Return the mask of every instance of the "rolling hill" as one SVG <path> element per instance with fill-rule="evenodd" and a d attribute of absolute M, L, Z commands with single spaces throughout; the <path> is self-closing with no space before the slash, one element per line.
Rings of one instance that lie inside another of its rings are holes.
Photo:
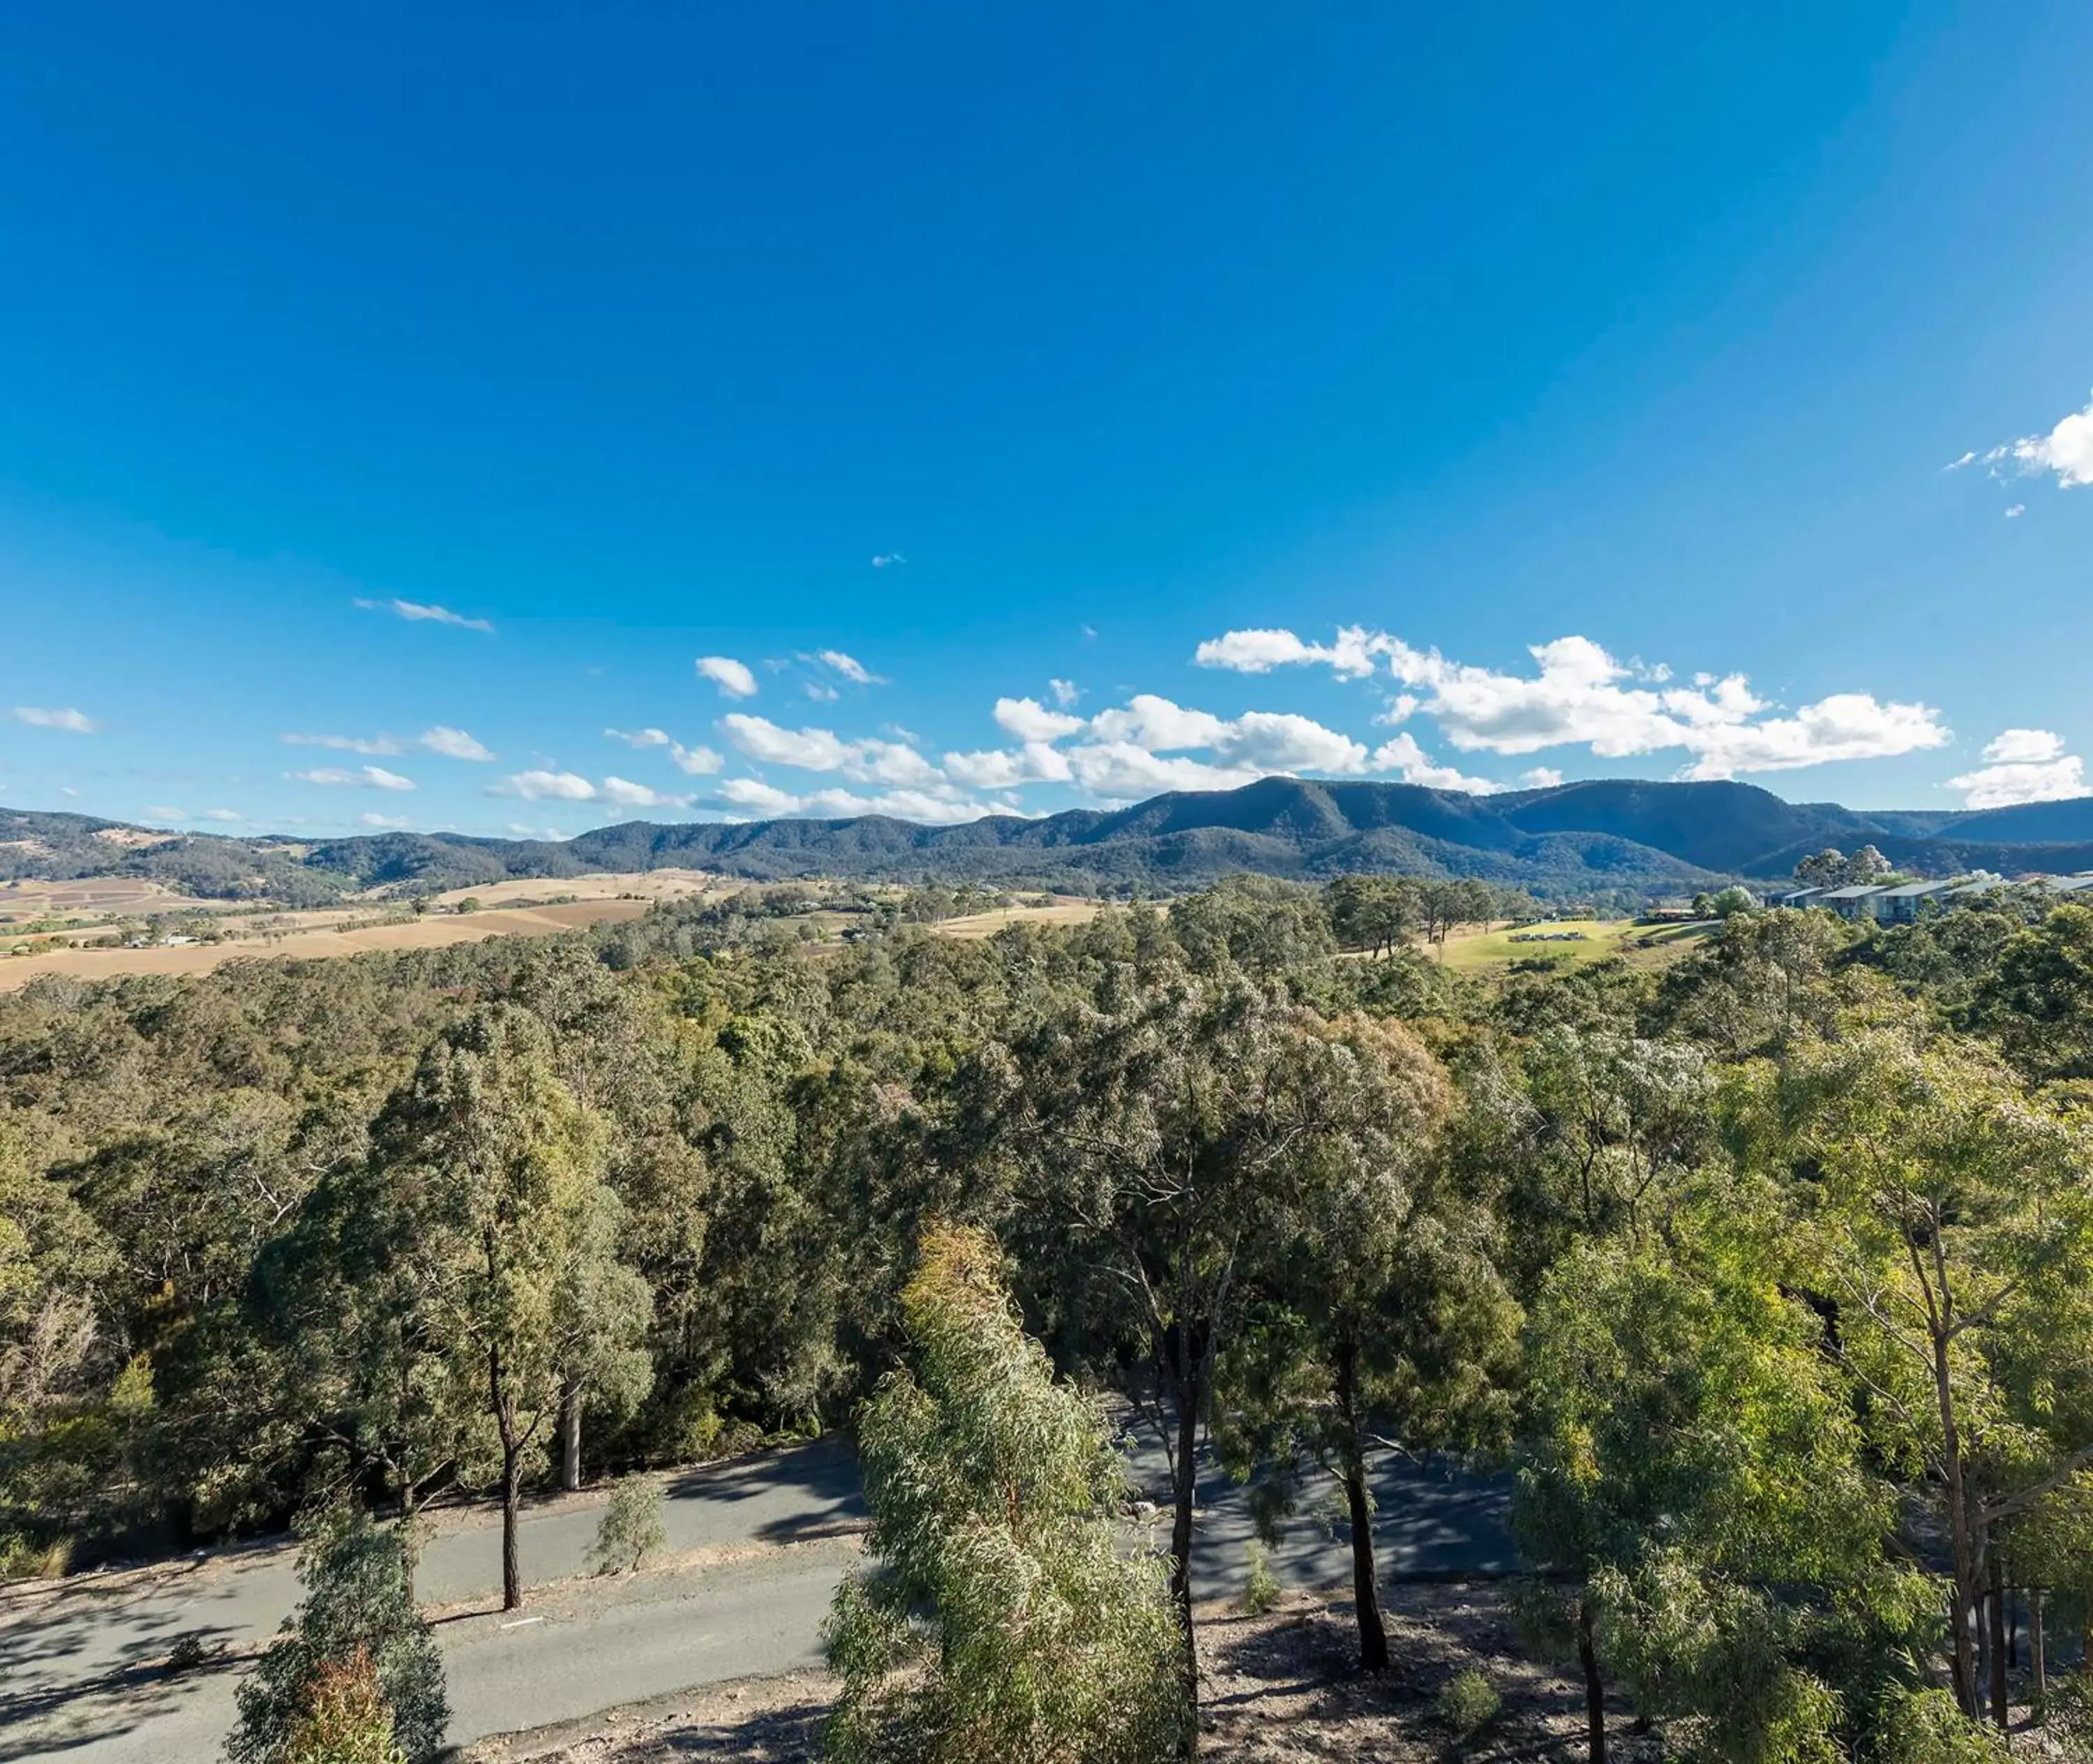
<path fill-rule="evenodd" d="M 167 834 L 79 815 L 0 810 L 0 878 L 62 879 L 100 874 L 146 876 L 198 895 L 315 904 L 369 888 L 410 893 L 526 878 L 687 865 L 770 881 L 813 875 L 869 881 L 981 882 L 1094 892 L 1181 891 L 1241 870 L 1314 880 L 1352 870 L 1479 877 L 1554 897 L 1679 891 L 1736 878 L 1774 878 L 1823 846 L 1878 845 L 1899 868 L 1936 875 L 1982 867 L 2008 873 L 2093 869 L 2093 797 L 1982 812 L 1854 811 L 1835 804 L 1794 804 L 1747 783 L 1599 780 L 1485 797 L 1398 784 L 1270 778 L 1229 792 L 1173 792 L 1116 810 L 1074 810 L 1034 820 L 1005 815 L 934 827 L 873 815 L 845 819 L 622 824 L 592 830 L 565 843 L 401 832 L 322 841 Z"/>

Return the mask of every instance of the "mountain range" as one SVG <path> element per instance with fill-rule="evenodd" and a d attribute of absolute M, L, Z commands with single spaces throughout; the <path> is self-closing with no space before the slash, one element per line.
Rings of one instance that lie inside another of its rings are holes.
<path fill-rule="evenodd" d="M 1930 876 L 1972 870 L 2068 873 L 2093 867 L 2093 796 L 1977 812 L 1854 810 L 1834 804 L 1795 804 L 1747 783 L 1598 780 L 1487 796 L 1400 784 L 1272 778 L 1227 792 L 1173 792 L 1116 810 L 1076 809 L 1036 819 L 1002 815 L 953 826 L 922 826 L 883 817 L 669 824 L 639 821 L 596 829 L 561 843 L 398 832 L 323 840 L 164 833 L 85 816 L 0 809 L 0 879 L 130 875 L 153 878 L 195 895 L 316 904 L 368 888 L 410 894 L 527 878 L 681 866 L 769 881 L 816 875 L 865 881 L 972 882 L 1090 892 L 1176 891 L 1242 870 L 1312 880 L 1351 871 L 1479 877 L 1552 898 L 1677 892 L 1730 880 L 1779 878 L 1810 852 L 1875 843 L 1898 869 Z"/>

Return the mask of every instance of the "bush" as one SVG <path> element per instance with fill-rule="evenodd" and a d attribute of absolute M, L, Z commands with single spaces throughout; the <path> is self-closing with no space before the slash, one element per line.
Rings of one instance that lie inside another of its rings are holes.
<path fill-rule="evenodd" d="M 914 1368 L 890 1374 L 861 1412 L 858 1432 L 872 1523 L 867 1545 L 880 1566 L 844 1583 L 827 1630 L 828 1658 L 843 1680 L 823 1748 L 830 1764 L 892 1764 L 902 1759 L 968 1764 L 1051 1759 L 1057 1764 L 1154 1764 L 1176 1753 L 1190 1715 L 1180 1666 L 1181 1642 L 1161 1562 L 1150 1554 L 1122 1554 L 1117 1515 L 1124 1475 L 1101 1407 L 1055 1376 L 1042 1350 L 1025 1334 L 1001 1281 L 994 1240 L 979 1232 L 934 1228 L 925 1234 L 920 1271 L 902 1296 Z"/>
<path fill-rule="evenodd" d="M 1240 1602 L 1242 1609 L 1249 1614 L 1259 1617 L 1269 1612 L 1279 1601 L 1282 1589 L 1271 1567 L 1269 1549 L 1260 1541 L 1253 1538 L 1246 1545 L 1246 1580 Z"/>
<path fill-rule="evenodd" d="M 396 1532 L 381 1530 L 361 1514 L 328 1515 L 309 1537 L 298 1564 L 306 1597 L 237 1692 L 239 1718 L 224 1749 L 230 1764 L 332 1764 L 338 1754 L 311 1749 L 320 1742 L 315 1721 L 338 1722 L 367 1749 L 339 1753 L 342 1764 L 431 1758 L 440 1750 L 449 1715 L 441 1661 L 432 1632 L 413 1605 L 408 1547 Z M 387 1718 L 386 1749 L 368 1750 L 372 1718 L 366 1709 L 361 1729 L 352 1718 L 362 1706 L 358 1674 L 366 1675 Z"/>
<path fill-rule="evenodd" d="M 284 1764 L 405 1764 L 405 1755 L 395 1742 L 393 1716 L 368 1653 L 358 1648 L 344 1662 L 323 1662 L 314 1673 L 308 1691 L 308 1713 L 291 1736 L 284 1752 Z"/>
<path fill-rule="evenodd" d="M 1476 1737 L 1495 1719 L 1502 1707 L 1502 1697 L 1480 1670 L 1471 1666 L 1462 1671 L 1442 1687 L 1436 1701 L 1437 1717 L 1457 1740 L 1466 1741 Z"/>
<path fill-rule="evenodd" d="M 665 1499 L 660 1486 L 645 1475 L 634 1474 L 622 1478 L 613 1485 L 602 1515 L 590 1559 L 599 1575 L 637 1571 L 647 1558 L 660 1551 L 665 1545 Z"/>

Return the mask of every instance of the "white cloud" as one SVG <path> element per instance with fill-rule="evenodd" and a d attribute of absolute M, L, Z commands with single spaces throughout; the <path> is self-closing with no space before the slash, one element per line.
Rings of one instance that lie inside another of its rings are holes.
<path fill-rule="evenodd" d="M 405 752 L 404 743 L 390 735 L 366 739 L 332 735 L 288 733 L 281 736 L 280 740 L 287 744 L 315 747 L 375 756 L 395 756 Z"/>
<path fill-rule="evenodd" d="M 760 717 L 733 712 L 721 718 L 720 725 L 739 751 L 752 759 L 809 770 L 836 772 L 856 782 L 912 787 L 938 778 L 937 768 L 908 744 L 874 738 L 846 739 L 824 728 L 787 729 Z"/>
<path fill-rule="evenodd" d="M 180 808 L 162 804 L 150 804 L 145 806 L 143 812 L 150 818 L 160 821 L 175 822 L 185 821 L 189 819 L 186 811 Z"/>
<path fill-rule="evenodd" d="M 994 810 L 977 803 L 910 790 L 898 790 L 867 796 L 834 788 L 797 795 L 752 778 L 723 781 L 719 791 L 722 799 L 762 818 L 809 816 L 826 818 L 843 818 L 867 814 L 881 814 L 912 821 L 947 824 L 977 819 Z"/>
<path fill-rule="evenodd" d="M 360 768 L 325 768 L 289 773 L 285 776 L 295 781 L 328 787 L 372 788 L 395 791 L 414 791 L 417 787 L 412 780 L 381 767 L 369 765 Z"/>
<path fill-rule="evenodd" d="M 462 761 L 488 763 L 497 756 L 465 730 L 445 726 L 436 726 L 423 732 L 418 739 L 418 745 L 431 752 Z"/>
<path fill-rule="evenodd" d="M 398 830 L 410 827 L 412 823 L 409 817 L 388 815 L 375 812 L 365 812 L 358 817 L 362 825 L 375 829 Z"/>
<path fill-rule="evenodd" d="M 204 811 L 204 818 L 218 822 L 240 822 L 245 818 L 240 813 L 227 808 L 211 808 Z"/>
<path fill-rule="evenodd" d="M 596 786 L 587 778 L 574 774 L 535 769 L 514 774 L 488 788 L 491 794 L 519 797 L 527 800 L 548 800 L 583 801 L 595 800 L 598 794 Z"/>
<path fill-rule="evenodd" d="M 2063 756 L 2065 743 L 2061 737 L 2051 731 L 2017 727 L 2004 730 L 1984 748 L 1982 756 L 1987 764 L 2039 764 L 2058 759 Z"/>
<path fill-rule="evenodd" d="M 687 775 L 708 775 L 718 771 L 724 762 L 721 755 L 706 746 L 687 747 L 675 740 L 661 729 L 650 727 L 637 730 L 623 730 L 608 727 L 603 731 L 606 738 L 618 740 L 635 749 L 665 748 L 677 766 Z"/>
<path fill-rule="evenodd" d="M 1128 740 L 1086 743 L 1069 750 L 1068 757 L 1078 783 L 1092 794 L 1117 800 L 1133 799 L 1171 791 L 1226 791 L 1254 782 L 1264 774 L 1254 767 L 1217 765 L 1185 756 L 1163 756 Z"/>
<path fill-rule="evenodd" d="M 1672 684 L 1668 668 L 1622 663 L 1588 638 L 1571 635 L 1532 647 L 1537 675 L 1517 675 L 1449 661 L 1435 651 L 1419 651 L 1398 637 L 1354 626 L 1341 631 L 1333 646 L 1306 644 L 1289 632 L 1234 632 L 1200 645 L 1199 659 L 1253 673 L 1289 660 L 1326 661 L 1347 673 L 1363 657 L 1386 657 L 1389 674 L 1410 691 L 1391 705 L 1385 720 L 1398 721 L 1419 711 L 1434 718 L 1456 748 L 1512 755 L 1580 743 L 1601 757 L 1628 757 L 1681 748 L 1692 757 L 1679 775 L 1691 778 L 1727 778 L 1740 772 L 1784 769 L 1840 760 L 1883 757 L 1944 744 L 1950 737 L 1936 710 L 1919 704 L 1883 703 L 1866 693 L 1837 693 L 1783 717 L 1753 694 L 1744 675 L 1697 676 L 1691 687 Z"/>
<path fill-rule="evenodd" d="M 14 717 L 23 724 L 80 734 L 89 734 L 98 730 L 100 725 L 77 709 L 70 707 L 51 709 L 28 706 L 13 707 Z"/>
<path fill-rule="evenodd" d="M 875 554 L 871 560 L 872 566 L 876 568 L 884 568 L 904 564 L 908 561 L 899 553 Z"/>
<path fill-rule="evenodd" d="M 1536 766 L 1522 774 L 1521 782 L 1528 787 L 1538 789 L 1558 787 L 1564 782 L 1564 774 L 1558 769 Z"/>
<path fill-rule="evenodd" d="M 611 775 L 603 780 L 600 793 L 604 800 L 622 808 L 688 808 L 692 800 L 690 795 L 674 795 L 656 791 L 650 787 Z"/>
<path fill-rule="evenodd" d="M 2065 753 L 2063 739 L 2051 731 L 2013 727 L 2003 731 L 1983 748 L 1982 768 L 1948 780 L 1948 787 L 1963 791 L 1966 808 L 1984 809 L 2076 797 L 2089 793 L 2082 759 Z"/>
<path fill-rule="evenodd" d="M 389 612 L 403 619 L 412 622 L 431 622 L 484 633 L 492 633 L 496 627 L 487 619 L 466 617 L 440 605 L 418 603 L 402 599 L 358 599 L 353 604 L 361 609 Z"/>
<path fill-rule="evenodd" d="M 1031 698 L 1012 699 L 1005 697 L 997 700 L 994 713 L 996 723 L 1008 734 L 1022 742 L 1052 742 L 1083 729 L 1085 719 L 1061 712 L 1050 711 Z"/>
<path fill-rule="evenodd" d="M 810 681 L 803 683 L 803 691 L 809 699 L 817 702 L 835 702 L 840 699 L 841 694 L 836 687 L 821 682 Z"/>
<path fill-rule="evenodd" d="M 1068 756 L 1044 742 L 1029 742 L 1015 750 L 987 750 L 968 752 L 949 752 L 943 756 L 944 769 L 951 778 L 972 789 L 1006 790 L 1031 783 L 1068 782 L 1073 775 Z"/>
<path fill-rule="evenodd" d="M 2016 504 L 2008 507 L 2004 512 L 2004 518 L 2009 520 L 2021 518 L 2025 514 L 2025 505 Z"/>
<path fill-rule="evenodd" d="M 1982 457 L 1996 471 L 2010 463 L 2022 476 L 2054 473 L 2060 488 L 2093 485 L 2093 398 L 2085 408 L 2063 417 L 2048 433 L 2027 436 L 1991 449 Z"/>
<path fill-rule="evenodd" d="M 1154 752 L 1210 749 L 1224 765 L 1261 775 L 1270 773 L 1307 771 L 1358 774 L 1368 769 L 1369 754 L 1364 744 L 1294 713 L 1251 712 L 1232 721 L 1181 706 L 1158 695 L 1136 695 L 1123 707 L 1099 713 L 1088 725 L 1092 737 L 1107 743 L 1126 743 Z"/>
<path fill-rule="evenodd" d="M 1368 678 L 1376 670 L 1375 657 L 1385 652 L 1390 639 L 1357 626 L 1341 628 L 1333 644 L 1326 645 L 1306 642 L 1286 629 L 1254 629 L 1228 631 L 1221 637 L 1201 642 L 1194 657 L 1198 665 L 1259 674 L 1284 665 L 1327 665 L 1342 678 Z"/>
<path fill-rule="evenodd" d="M 720 753 L 707 746 L 687 747 L 679 743 L 671 743 L 670 755 L 674 764 L 687 775 L 700 776 L 714 774 L 722 769 L 725 761 Z"/>
<path fill-rule="evenodd" d="M 1698 756 L 1679 775 L 1688 779 L 1727 778 L 1738 773 L 1789 769 L 1833 761 L 1880 758 L 1944 745 L 1952 737 L 1936 710 L 1918 704 L 1883 704 L 1868 694 L 1839 694 L 1803 707 L 1792 717 L 1696 730 L 1692 743 Z"/>
<path fill-rule="evenodd" d="M 877 683 L 880 679 L 852 656 L 838 649 L 830 648 L 818 652 L 818 660 L 850 681 L 860 685 Z"/>
<path fill-rule="evenodd" d="M 1375 770 L 1397 772 L 1404 782 L 1438 790 L 1484 795 L 1496 793 L 1505 787 L 1493 781 L 1463 775 L 1455 768 L 1436 765 L 1423 752 L 1414 735 L 1404 730 L 1382 744 L 1372 756 Z"/>
<path fill-rule="evenodd" d="M 2065 756 L 2044 764 L 2007 765 L 1985 767 L 1948 780 L 1948 787 L 1964 791 L 1964 807 L 1974 810 L 1996 808 L 2029 803 L 2077 798 L 2090 793 L 2082 761 L 2076 756 Z"/>
<path fill-rule="evenodd" d="M 1974 449 L 1966 451 L 1956 459 L 1951 462 L 1942 469 L 1945 471 L 1953 471 L 1966 466 L 1974 462 L 1978 457 Z"/>
<path fill-rule="evenodd" d="M 708 656 L 698 658 L 695 666 L 699 675 L 713 682 L 726 697 L 743 700 L 756 695 L 758 686 L 752 671 L 742 661 L 725 656 Z"/>
<path fill-rule="evenodd" d="M 1072 705 L 1081 696 L 1081 690 L 1069 680 L 1056 678 L 1049 679 L 1049 686 L 1057 706 L 1064 710 Z"/>

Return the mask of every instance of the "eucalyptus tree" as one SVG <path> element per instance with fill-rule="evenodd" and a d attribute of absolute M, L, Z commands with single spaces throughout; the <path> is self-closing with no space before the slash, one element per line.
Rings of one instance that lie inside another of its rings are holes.
<path fill-rule="evenodd" d="M 1882 1567 L 1879 1540 L 1893 1510 L 1893 1492 L 1866 1472 L 1844 1390 L 1820 1350 L 1817 1315 L 1783 1289 L 1778 1227 L 1734 1188 L 1718 1183 L 1672 1206 L 1663 1222 L 1574 1244 L 1548 1274 L 1528 1319 L 1528 1393 L 1513 1512 L 1514 1528 L 1541 1581 L 1529 1615 L 1575 1657 L 1585 1685 L 1588 1757 L 1604 1764 L 1607 1679 L 1625 1680 L 1643 1714 L 1667 1718 L 1685 1755 L 1747 1764 L 1833 1757 L 1848 1710 L 1812 1662 L 1832 1632 L 1896 1632 L 1909 1619 L 1912 1586 Z"/>
<path fill-rule="evenodd" d="M 1220 1359 L 1242 1320 L 1252 1265 L 1268 1245 L 1287 1233 L 1317 1163 L 1353 1126 L 1346 1055 L 1312 1017 L 1228 972 L 1196 978 L 1163 962 L 1148 974 L 1108 973 L 1098 1001 L 1051 1015 L 1017 1040 L 1008 1072 L 999 1153 L 1016 1163 L 1022 1228 L 1064 1240 L 1048 1258 L 1085 1261 L 1098 1286 L 1099 1310 L 1112 1307 L 1149 1362 L 1145 1405 L 1168 1454 L 1172 1484 L 1171 1593 L 1180 1618 L 1185 1694 L 1196 1700 L 1198 1668 L 1190 1596 L 1199 1431 L 1210 1415 Z M 1181 1756 L 1196 1753 L 1196 1728 L 1186 1727 Z"/>
<path fill-rule="evenodd" d="M 411 1081 L 395 1094 L 374 1129 L 374 1151 L 360 1182 L 366 1201 L 385 1221 L 384 1255 L 401 1272 L 414 1340 L 436 1355 L 448 1403 L 462 1408 L 466 1391 L 478 1392 L 496 1441 L 502 1498 L 504 1608 L 522 1601 L 517 1528 L 525 1469 L 552 1427 L 569 1382 L 578 1375 L 609 1397 L 636 1401 L 652 1375 L 641 1344 L 651 1305 L 645 1284 L 617 1258 L 622 1206 L 604 1181 L 598 1128 L 553 1072 L 549 1035 L 533 1015 L 515 1006 L 486 1008 L 427 1048 Z"/>
<path fill-rule="evenodd" d="M 1836 1311 L 1829 1341 L 1878 1450 L 1934 1506 L 1949 1562 L 1949 1661 L 1957 1701 L 1974 1718 L 1987 1701 L 1979 1669 L 1985 1606 L 1999 1528 L 2034 1513 L 2093 1464 L 2093 1143 L 2082 1126 L 2029 1099 L 2010 1074 L 1970 1042 L 1930 1039 L 1922 1028 L 1892 1022 L 1869 1026 L 1840 1042 L 1807 1047 L 1764 1086 L 1754 1120 L 1760 1138 L 1796 1173 L 1796 1215 L 1814 1250 L 1815 1283 Z M 2005 1721 L 2003 1667 L 1990 1684 L 1992 1718 Z"/>
<path fill-rule="evenodd" d="M 1168 1595 L 1155 1558 L 1122 1548 L 1117 1517 L 1124 1483 L 1111 1428 L 1098 1402 L 1055 1377 L 1043 1351 L 1025 1335 L 1004 1287 L 995 1240 L 980 1231 L 934 1225 L 924 1233 L 918 1268 L 901 1297 L 908 1363 L 887 1376 L 859 1414 L 858 1437 L 871 1523 L 866 1544 L 876 1565 L 838 1591 L 827 1633 L 828 1656 L 843 1680 L 823 1751 L 838 1764 L 934 1757 L 953 1764 L 1152 1764 L 1177 1749 L 1194 1718 L 1175 1668 L 1176 1633 Z"/>
<path fill-rule="evenodd" d="M 1498 1442 L 1508 1430 L 1510 1380 L 1516 1366 L 1518 1311 L 1494 1265 L 1494 1222 L 1486 1203 L 1450 1180 L 1438 1153 L 1441 1132 L 1454 1101 L 1439 1063 L 1401 1025 L 1353 1016 L 1311 1031 L 1324 1043 L 1311 1062 L 1326 1112 L 1322 1129 L 1302 1139 L 1290 1185 L 1295 1203 L 1255 1258 L 1246 1324 L 1217 1366 L 1224 1394 L 1216 1441 L 1239 1476 L 1266 1471 L 1257 1493 L 1268 1517 L 1294 1504 L 1302 1473 L 1312 1466 L 1336 1480 L 1346 1502 L 1362 1665 L 1369 1672 L 1387 1668 L 1390 1654 L 1380 1599 L 1367 1467 L 1372 1450 Z"/>

